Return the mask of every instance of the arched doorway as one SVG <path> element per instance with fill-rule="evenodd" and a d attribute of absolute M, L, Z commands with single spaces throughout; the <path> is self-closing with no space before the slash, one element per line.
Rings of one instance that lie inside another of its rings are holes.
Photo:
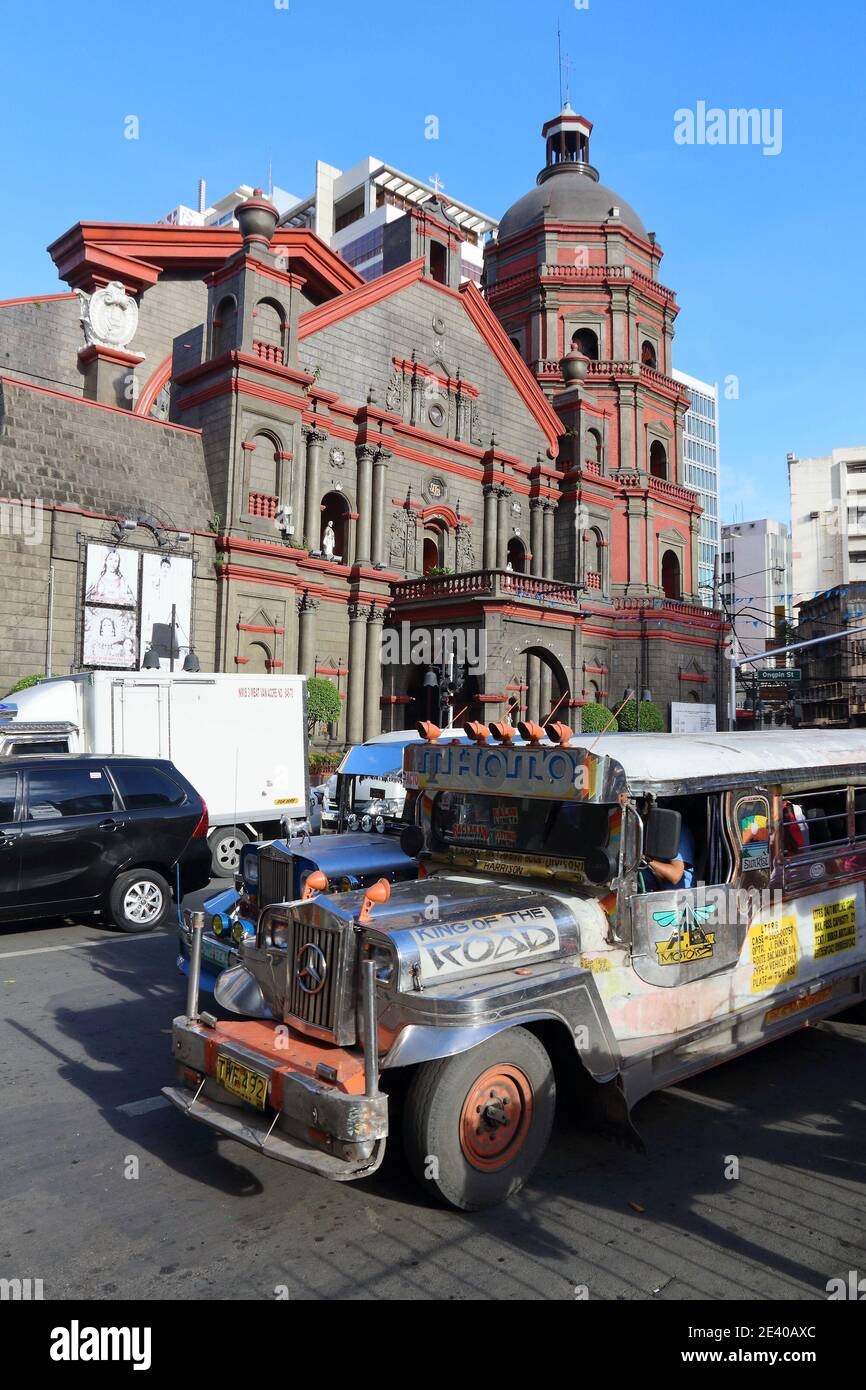
<path fill-rule="evenodd" d="M 663 553 L 661 572 L 662 586 L 665 597 L 678 600 L 681 596 L 681 571 L 679 558 L 675 551 L 668 549 Z"/>
<path fill-rule="evenodd" d="M 507 568 L 518 573 L 524 573 L 526 569 L 526 548 L 521 538 L 513 536 L 508 540 L 507 551 Z"/>
<path fill-rule="evenodd" d="M 552 711 L 555 719 L 568 723 L 570 691 L 570 682 L 562 664 L 554 654 L 545 647 L 533 646 L 528 648 L 521 654 L 522 672 L 526 693 L 526 702 L 522 717 L 539 723 L 550 718 Z"/>
<path fill-rule="evenodd" d="M 424 525 L 422 545 L 422 574 L 427 575 L 432 571 L 446 568 L 446 554 L 447 529 L 444 522 L 438 519 L 430 519 Z"/>
<path fill-rule="evenodd" d="M 667 456 L 664 445 L 658 440 L 654 440 L 651 445 L 650 452 L 650 472 L 653 476 L 664 479 L 668 477 Z"/>
<path fill-rule="evenodd" d="M 347 554 L 347 527 L 349 507 L 345 496 L 338 492 L 329 492 L 322 498 L 319 549 L 324 552 L 326 548 L 326 533 L 330 527 L 333 533 L 333 559 L 345 562 Z"/>
<path fill-rule="evenodd" d="M 597 334 L 590 328 L 581 328 L 574 333 L 571 340 L 572 346 L 592 361 L 597 361 L 599 357 L 599 344 Z"/>

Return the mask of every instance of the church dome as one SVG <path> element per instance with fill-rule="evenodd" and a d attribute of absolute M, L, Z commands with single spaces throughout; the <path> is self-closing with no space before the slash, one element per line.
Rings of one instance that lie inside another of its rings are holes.
<path fill-rule="evenodd" d="M 542 131 L 547 143 L 547 164 L 538 175 L 536 187 L 528 192 L 506 211 L 499 224 L 499 239 L 503 240 L 524 231 L 536 222 L 543 220 L 577 223 L 603 222 L 614 215 L 612 209 L 618 209 L 618 220 L 643 240 L 647 240 L 647 231 L 636 211 L 613 191 L 598 181 L 598 172 L 589 162 L 589 136 L 592 124 L 579 116 L 567 105 L 558 116 L 545 124 Z"/>

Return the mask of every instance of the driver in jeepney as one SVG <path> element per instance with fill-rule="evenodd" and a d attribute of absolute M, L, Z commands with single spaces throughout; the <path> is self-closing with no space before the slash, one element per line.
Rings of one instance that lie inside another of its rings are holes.
<path fill-rule="evenodd" d="M 696 880 L 695 861 L 696 855 L 693 835 L 684 818 L 681 824 L 677 856 L 669 860 L 646 858 L 642 864 L 638 875 L 640 891 L 649 893 L 663 891 L 669 888 L 692 888 Z"/>

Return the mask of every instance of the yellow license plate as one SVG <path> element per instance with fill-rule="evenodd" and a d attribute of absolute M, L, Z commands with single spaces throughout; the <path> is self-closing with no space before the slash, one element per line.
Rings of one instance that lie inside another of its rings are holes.
<path fill-rule="evenodd" d="M 217 1060 L 216 1075 L 217 1081 L 233 1094 L 260 1110 L 265 1109 L 267 1099 L 268 1079 L 266 1075 L 254 1071 L 225 1056 L 218 1055 Z"/>

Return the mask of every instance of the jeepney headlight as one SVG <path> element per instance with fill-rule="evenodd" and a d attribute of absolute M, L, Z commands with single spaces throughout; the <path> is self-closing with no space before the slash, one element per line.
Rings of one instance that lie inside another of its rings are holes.
<path fill-rule="evenodd" d="M 258 857 L 257 852 L 248 855 L 244 857 L 241 863 L 241 878 L 245 884 L 257 885 L 259 877 L 258 868 Z"/>
<path fill-rule="evenodd" d="M 219 937 L 230 930 L 231 921 L 225 914 L 217 913 L 211 917 L 210 924 L 210 929 L 215 936 Z"/>
<path fill-rule="evenodd" d="M 271 917 L 267 924 L 267 932 L 272 946 L 285 949 L 287 947 L 290 930 L 290 924 L 287 920 L 277 917 Z"/>
<path fill-rule="evenodd" d="M 238 946 L 246 939 L 254 934 L 254 929 L 251 924 L 239 917 L 235 922 L 231 933 L 232 939 Z"/>
<path fill-rule="evenodd" d="M 396 960 L 396 956 L 391 946 L 383 944 L 376 944 L 369 947 L 368 958 L 373 960 L 374 964 L 376 980 L 380 983 L 389 983 L 393 977 Z"/>

